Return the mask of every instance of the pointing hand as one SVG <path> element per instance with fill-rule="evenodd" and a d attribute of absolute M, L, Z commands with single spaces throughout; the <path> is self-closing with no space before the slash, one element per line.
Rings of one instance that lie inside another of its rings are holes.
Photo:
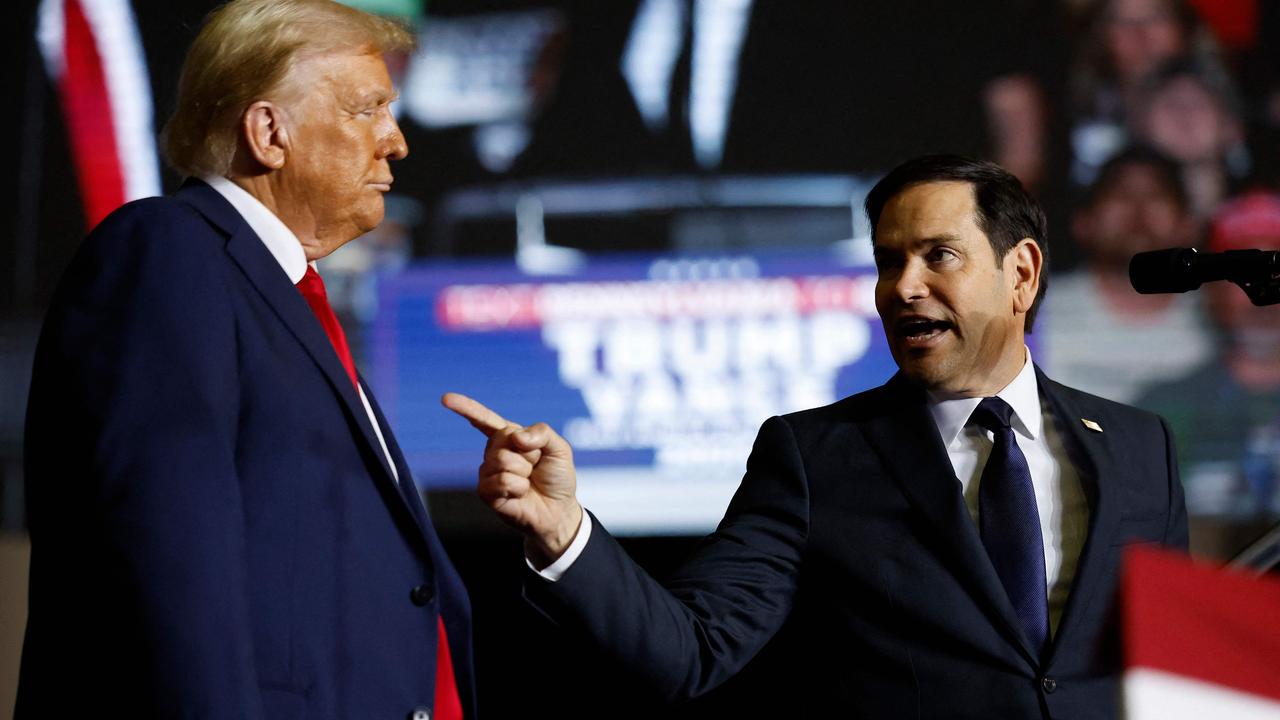
<path fill-rule="evenodd" d="M 559 557 L 574 539 L 582 519 L 582 509 L 576 498 L 576 481 L 571 446 L 547 424 L 541 423 L 526 427 L 508 421 L 476 400 L 457 393 L 446 393 L 442 398 L 442 404 L 468 421 L 488 438 L 483 461 L 479 469 L 478 494 L 504 521 L 522 531 L 526 538 L 526 551 L 536 566 L 546 566 Z"/>

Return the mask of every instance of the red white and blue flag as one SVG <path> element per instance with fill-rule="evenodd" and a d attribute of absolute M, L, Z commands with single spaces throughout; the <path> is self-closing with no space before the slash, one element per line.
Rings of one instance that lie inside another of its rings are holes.
<path fill-rule="evenodd" d="M 1181 555 L 1139 547 L 1128 551 L 1122 583 L 1124 615 L 1126 668 L 1123 687 L 1126 720 L 1280 720 L 1280 581 L 1197 565 Z"/>
<path fill-rule="evenodd" d="M 54 83 L 60 98 L 87 221 L 90 228 L 125 201 L 160 194 L 159 168 L 149 76 L 133 12 L 127 0 L 41 0 L 36 32 L 47 73 Z"/>

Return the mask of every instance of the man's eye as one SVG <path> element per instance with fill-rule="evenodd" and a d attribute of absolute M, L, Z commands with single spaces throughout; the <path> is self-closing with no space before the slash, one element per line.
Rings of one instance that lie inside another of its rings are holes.
<path fill-rule="evenodd" d="M 956 257 L 955 252 L 948 248 L 941 247 L 932 249 L 927 257 L 930 262 L 939 262 L 949 260 Z"/>

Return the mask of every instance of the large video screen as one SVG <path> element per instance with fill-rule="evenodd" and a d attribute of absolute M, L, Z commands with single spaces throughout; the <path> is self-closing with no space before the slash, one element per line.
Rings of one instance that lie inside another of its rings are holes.
<path fill-rule="evenodd" d="M 478 432 L 440 406 L 439 397 L 448 390 L 472 395 L 517 423 L 549 422 L 574 446 L 582 500 L 614 530 L 637 533 L 701 531 L 715 525 L 740 478 L 757 429 L 771 415 L 823 405 L 885 381 L 894 370 L 873 304 L 874 270 L 829 250 L 704 257 L 633 254 L 592 257 L 575 270 L 553 277 L 529 274 L 512 261 L 418 262 L 380 281 L 378 314 L 368 338 L 368 372 L 420 483 L 432 490 L 473 488 L 484 441 Z"/>

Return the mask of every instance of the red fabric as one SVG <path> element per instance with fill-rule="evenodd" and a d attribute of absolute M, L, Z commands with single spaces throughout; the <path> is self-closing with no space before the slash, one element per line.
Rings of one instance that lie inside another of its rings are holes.
<path fill-rule="evenodd" d="M 1140 667 L 1167 672 L 1274 699 L 1280 699 L 1280 616 L 1280 582 L 1269 578 L 1258 579 L 1238 573 L 1197 565 L 1182 555 L 1154 549 L 1133 548 L 1126 551 L 1122 588 L 1126 665 L 1131 668 Z"/>
<path fill-rule="evenodd" d="M 322 280 L 317 271 L 309 264 L 305 274 L 297 287 L 320 322 L 346 371 L 354 387 L 358 390 L 358 384 L 354 363 L 345 334 L 327 299 L 327 294 Z"/>
<path fill-rule="evenodd" d="M 1218 41 L 1223 45 L 1236 50 L 1250 49 L 1256 46 L 1258 41 L 1258 28 L 1259 6 L 1258 0 L 1191 0 L 1191 4 L 1202 19 L 1212 30 Z"/>
<path fill-rule="evenodd" d="M 1255 248 L 1280 248 L 1280 195 L 1266 190 L 1253 190 L 1222 205 L 1216 213 L 1211 223 L 1207 248 L 1211 253 Z"/>
<path fill-rule="evenodd" d="M 106 215 L 125 202 L 125 189 L 105 75 L 96 41 L 78 0 L 66 0 L 64 7 L 64 39 L 65 73 L 59 85 L 65 119 L 71 142 L 88 227 L 93 229 Z"/>
<path fill-rule="evenodd" d="M 434 708 L 434 720 L 462 720 L 463 714 L 445 628 L 442 617 L 438 617 L 438 640 Z"/>

